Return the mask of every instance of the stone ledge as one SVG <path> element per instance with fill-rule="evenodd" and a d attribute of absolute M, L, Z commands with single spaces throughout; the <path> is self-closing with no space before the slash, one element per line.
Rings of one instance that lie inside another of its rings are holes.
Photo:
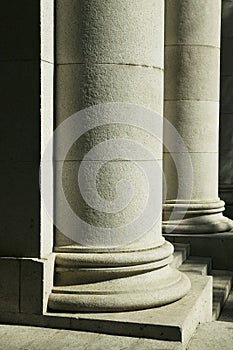
<path fill-rule="evenodd" d="M 0 314 L 0 322 L 4 323 L 17 324 L 68 329 L 94 332 L 115 335 L 120 335 L 152 339 L 165 340 L 181 342 L 184 348 L 200 322 L 206 322 L 211 320 L 212 316 L 212 278 L 205 276 L 195 276 L 191 274 L 189 275 L 192 285 L 192 289 L 184 298 L 172 304 L 157 308 L 139 311 L 130 312 L 87 314 L 66 314 L 46 313 L 42 315 L 3 313 Z"/>
<path fill-rule="evenodd" d="M 165 239 L 173 243 L 183 243 L 190 244 L 190 254 L 194 256 L 211 257 L 212 259 L 212 268 L 222 270 L 233 270 L 233 261 L 232 257 L 233 245 L 233 230 L 228 232 L 208 234 L 164 234 Z"/>

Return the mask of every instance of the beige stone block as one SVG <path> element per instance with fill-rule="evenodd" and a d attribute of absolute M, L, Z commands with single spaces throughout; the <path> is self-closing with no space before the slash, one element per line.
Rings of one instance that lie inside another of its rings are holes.
<path fill-rule="evenodd" d="M 133 242 L 149 232 L 154 232 L 147 238 L 151 241 L 160 240 L 160 219 L 162 211 L 162 196 L 161 189 L 162 177 L 161 160 L 155 161 L 126 161 L 117 160 L 109 162 L 103 161 L 83 161 L 82 163 L 73 161 L 66 161 L 63 166 L 62 171 L 62 184 L 67 203 L 63 199 L 59 191 L 60 183 L 57 179 L 57 172 L 56 177 L 55 191 L 56 195 L 55 210 L 56 216 L 63 225 L 63 231 L 59 230 L 67 237 L 72 238 L 76 243 L 84 244 L 84 240 L 88 245 L 101 246 L 109 245 L 110 238 L 114 231 L 114 245 L 124 246 L 128 243 Z M 61 169 L 62 163 L 56 162 L 57 171 Z M 67 207 L 72 209 L 72 217 L 67 211 Z M 131 230 L 134 226 L 139 228 L 136 230 Z"/>
<path fill-rule="evenodd" d="M 188 169 L 184 161 L 185 154 L 172 153 L 174 154 L 164 153 L 164 170 L 167 189 L 167 200 L 178 199 L 185 200 L 183 199 L 204 200 L 204 201 L 211 200 L 216 200 L 218 197 L 218 153 L 189 153 L 192 164 L 192 169 Z M 190 189 L 191 183 L 193 188 L 191 198 L 186 198 L 190 193 Z M 180 195 L 177 199 L 177 191 L 178 187 L 180 191 Z M 178 177 L 177 169 L 179 169 L 179 173 L 183 175 Z M 192 175 L 192 182 L 190 179 L 190 170 Z"/>
<path fill-rule="evenodd" d="M 57 46 L 57 63 L 82 63 L 88 61 L 95 63 L 107 63 L 124 64 L 143 65 L 163 67 L 163 32 L 164 10 L 163 0 L 143 0 L 139 1 L 123 0 L 97 0 L 92 2 L 75 0 L 57 0 L 56 5 L 57 27 L 56 26 Z"/>
<path fill-rule="evenodd" d="M 165 23 L 165 44 L 168 45 L 178 44 L 187 45 L 206 45 L 218 47 L 220 46 L 220 31 L 221 9 L 221 1 L 217 0 L 197 0 L 193 1 L 187 0 L 166 0 Z"/>
<path fill-rule="evenodd" d="M 29 0 L 21 0 L 23 1 L 18 1 L 13 4 L 10 2 L 4 2 L 1 7 L 0 21 L 1 25 L 1 32 L 2 34 L 1 41 L 0 60 L 35 60 L 39 61 L 40 55 L 40 10 L 39 1 L 34 2 Z M 16 83 L 17 79 L 13 82 Z"/>
<path fill-rule="evenodd" d="M 48 0 L 41 0 L 40 4 L 41 10 L 41 59 L 48 62 L 53 63 L 54 61 L 54 5 L 52 1 Z"/>
<path fill-rule="evenodd" d="M 53 128 L 54 98 L 53 99 L 54 93 L 54 65 L 47 62 L 42 61 L 41 64 L 41 151 L 42 155 L 51 139 L 53 135 Z M 52 154 L 50 158 L 52 160 Z"/>
<path fill-rule="evenodd" d="M 51 144 L 53 136 L 54 114 L 53 116 L 54 98 L 54 89 L 53 85 L 54 71 L 54 65 L 47 62 L 42 61 L 41 64 L 41 160 L 42 160 L 40 172 L 40 182 L 42 191 L 41 206 L 40 210 L 41 220 L 41 256 L 45 256 L 51 252 L 53 247 L 53 224 L 52 220 L 49 216 L 44 204 L 44 193 L 46 193 L 46 198 L 49 198 L 51 205 L 53 205 L 53 166 L 52 162 L 53 154 L 53 147 L 48 147 L 49 143 Z M 44 164 L 46 158 L 46 166 Z M 48 174 L 51 174 L 50 178 Z M 44 10 L 47 8 L 46 5 Z"/>
<path fill-rule="evenodd" d="M 4 258 L 0 258 L 0 312 L 8 312 L 15 313 L 19 312 L 19 292 L 20 288 L 19 283 L 19 277 L 20 261 L 16 259 Z M 1 240 L 2 242 L 5 240 Z"/>
<path fill-rule="evenodd" d="M 210 47 L 186 46 L 171 46 L 165 48 L 165 100 L 189 100 L 212 101 L 219 101 L 219 68 L 220 64 L 219 49 Z"/>
<path fill-rule="evenodd" d="M 1 195 L 0 199 L 1 221 L 1 226 L 0 241 L 5 243 L 0 245 L 0 256 L 11 256 L 38 257 L 40 253 L 40 200 L 39 177 L 39 164 L 28 162 L 12 162 L 1 162 Z"/>
<path fill-rule="evenodd" d="M 221 114 L 220 119 L 220 147 L 221 151 L 225 151 L 224 150 L 228 151 L 233 150 L 233 114 Z"/>
<path fill-rule="evenodd" d="M 221 79 L 221 112 L 224 113 L 233 113 L 233 76 L 222 76 Z"/>
<path fill-rule="evenodd" d="M 114 102 L 122 102 L 138 104 L 152 109 L 162 115 L 163 95 L 163 71 L 151 68 L 114 65 L 92 65 L 91 67 L 84 65 L 59 65 L 57 69 L 56 102 L 56 121 L 57 125 L 65 119 L 78 111 L 95 104 Z"/>
<path fill-rule="evenodd" d="M 233 2 L 230 0 L 223 0 L 222 3 L 222 35 L 224 38 L 228 37 L 232 38 L 233 36 Z"/>
<path fill-rule="evenodd" d="M 233 69 L 232 65 L 233 53 L 233 36 L 232 34 L 232 38 L 222 38 L 221 57 L 221 75 L 226 76 L 233 76 Z"/>
<path fill-rule="evenodd" d="M 182 152 L 178 137 L 175 137 L 175 133 L 169 124 L 171 123 L 182 139 L 186 148 L 190 152 L 218 152 L 218 130 L 219 108 L 219 103 L 210 101 L 178 101 L 165 101 L 164 117 L 168 120 L 168 124 L 164 122 L 164 142 L 165 146 L 170 145 L 170 152 Z"/>
<path fill-rule="evenodd" d="M 90 120 L 87 132 L 83 132 L 84 125 L 78 125 L 79 121 L 78 117 L 76 122 L 77 128 L 77 139 L 69 149 L 66 156 L 63 146 L 64 142 L 68 145 L 70 144 L 70 137 L 69 132 L 64 132 L 64 134 L 56 136 L 56 147 L 55 156 L 57 160 L 108 160 L 116 158 L 131 160 L 154 160 L 162 158 L 162 116 L 158 122 L 158 131 L 155 124 L 154 131 L 152 124 L 150 131 L 148 128 L 149 125 L 145 123 L 145 128 L 143 128 L 144 124 L 142 110 L 140 117 L 142 118 L 141 123 L 141 128 L 138 127 L 135 120 L 135 125 L 133 125 L 135 108 L 131 111 L 127 112 L 127 109 L 121 117 L 121 121 L 125 116 L 125 121 L 129 120 L 129 124 L 117 123 L 117 114 L 113 121 L 108 118 L 107 111 L 105 122 L 101 125 L 94 127 L 95 117 L 98 118 L 100 111 L 97 111 L 91 115 L 87 111 L 85 119 L 87 119 L 90 115 Z M 78 132 L 82 135 L 78 138 Z M 152 115 L 152 117 L 156 118 L 156 115 Z M 80 124 L 82 123 L 83 119 L 81 119 Z"/>
<path fill-rule="evenodd" d="M 1 135 L 0 144 L 0 160 L 39 161 L 40 143 L 40 139 L 39 135 L 40 129 L 40 88 L 39 84 L 40 80 L 40 69 L 39 62 L 32 62 L 22 61 L 14 62 L 1 62 L 0 66 L 1 86 L 0 84 L 1 106 L 1 126 L 4 131 Z"/>

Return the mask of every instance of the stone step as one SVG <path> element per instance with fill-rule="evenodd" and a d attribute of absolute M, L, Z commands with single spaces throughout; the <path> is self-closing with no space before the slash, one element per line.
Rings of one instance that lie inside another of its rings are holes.
<path fill-rule="evenodd" d="M 190 256 L 189 256 L 187 260 L 179 267 L 179 270 L 186 273 L 192 273 L 200 275 L 206 275 L 210 274 L 211 268 L 211 258 L 202 257 Z"/>
<path fill-rule="evenodd" d="M 217 320 L 218 319 L 220 315 L 222 310 L 224 310 L 224 305 L 228 299 L 232 286 L 233 272 L 229 271 L 217 270 L 212 270 L 211 274 L 213 275 L 213 320 Z M 224 321 L 224 316 L 222 320 Z M 233 317 L 232 315 L 232 319 L 233 321 Z M 230 306 L 230 301 L 229 304 Z M 225 313 L 226 315 L 226 310 Z"/>
<path fill-rule="evenodd" d="M 220 315 L 224 305 L 228 297 L 232 287 L 233 272 L 229 271 L 219 270 L 211 270 L 211 258 L 191 256 L 179 267 L 180 271 L 190 274 L 209 275 L 213 276 L 213 310 L 212 319 L 217 320 Z"/>
<path fill-rule="evenodd" d="M 219 321 L 232 322 L 233 324 L 233 290 L 231 290 L 231 291 L 226 302 L 224 306 L 221 314 L 219 318 Z"/>
<path fill-rule="evenodd" d="M 189 244 L 179 243 L 174 243 L 174 250 L 175 248 L 174 255 L 173 253 L 174 258 L 171 264 L 170 265 L 174 268 L 179 268 L 183 263 L 189 257 L 190 251 L 190 246 Z"/>

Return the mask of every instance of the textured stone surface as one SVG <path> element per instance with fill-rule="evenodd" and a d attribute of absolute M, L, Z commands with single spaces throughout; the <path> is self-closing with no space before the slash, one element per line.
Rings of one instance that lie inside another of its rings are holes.
<path fill-rule="evenodd" d="M 95 0 L 90 3 L 86 1 L 82 2 L 78 0 L 57 0 L 56 5 L 57 27 L 56 31 L 57 39 L 57 61 L 59 64 L 82 63 L 86 62 L 110 64 L 111 63 L 117 64 L 154 66 L 159 68 L 163 66 L 163 33 L 162 31 L 164 14 L 163 1 L 149 0 L 143 0 L 134 2 L 122 0 L 117 1 L 111 0 Z"/>
<path fill-rule="evenodd" d="M 25 349 L 32 350 L 43 350 L 46 348 L 53 350 L 100 350 L 106 347 L 115 350 L 119 350 L 123 349 L 128 350 L 138 350 L 143 348 L 145 350 L 181 350 L 182 346 L 179 342 L 169 342 L 135 338 L 99 334 L 87 332 L 78 332 L 63 330 L 16 326 L 8 326 L 0 325 L 0 335 L 1 339 L 0 350 L 21 350 Z"/>
<path fill-rule="evenodd" d="M 57 67 L 56 103 L 57 109 L 56 120 L 57 124 L 78 111 L 89 106 L 102 103 L 115 102 L 122 102 L 140 104 L 150 108 L 162 114 L 163 82 L 163 72 L 152 68 L 132 66 L 99 64 L 101 65 L 83 66 L 85 65 L 62 65 Z"/>
<path fill-rule="evenodd" d="M 177 46 L 174 45 L 170 46 L 166 46 L 165 53 L 165 100 L 187 100 L 210 101 L 219 101 L 219 84 L 220 54 L 220 50 L 217 48 L 202 46 Z"/>
<path fill-rule="evenodd" d="M 220 25 L 220 14 L 221 8 L 219 0 L 199 0 L 195 1 L 183 0 L 166 0 L 166 45 L 178 44 L 181 45 L 203 45 L 220 47 L 219 27 L 216 23 L 216 19 L 217 17 Z"/>
<path fill-rule="evenodd" d="M 54 61 L 54 7 L 52 2 L 48 0 L 41 0 L 40 2 L 41 14 L 41 59 L 48 62 L 53 63 Z"/>
<path fill-rule="evenodd" d="M 164 117 L 175 126 L 177 131 L 181 135 L 186 147 L 189 152 L 218 152 L 218 144 L 216 141 L 219 137 L 217 128 L 210 128 L 210 124 L 218 124 L 219 104 L 218 102 L 207 101 L 179 100 L 177 101 L 165 101 Z M 170 151 L 176 151 L 176 145 L 174 142 L 174 147 L 171 147 Z M 166 124 L 164 124 L 164 132 L 166 135 Z M 190 129 L 190 123 L 193 123 L 192 127 Z M 195 123 L 192 122 L 195 120 Z"/>
<path fill-rule="evenodd" d="M 189 154 L 192 164 L 192 169 L 191 169 L 193 178 L 192 185 L 193 183 L 192 200 L 203 200 L 208 201 L 215 200 L 218 196 L 218 184 L 217 177 L 212 177 L 211 182 L 209 180 L 209 173 L 213 174 L 217 174 L 218 170 L 217 168 L 218 154 L 216 153 L 191 153 Z M 190 192 L 188 187 L 190 183 L 185 184 L 185 178 L 189 176 L 190 179 L 190 169 L 186 167 L 186 164 L 182 161 L 186 159 L 186 154 L 178 153 L 164 153 L 164 171 L 166 175 L 167 193 L 166 199 L 168 200 L 176 198 L 178 185 L 180 186 L 180 195 L 179 199 L 191 199 L 186 197 Z M 177 175 L 176 166 L 179 167 L 179 170 L 183 177 L 178 179 Z M 172 176 L 168 176 L 168 174 L 172 174 Z M 208 182 L 208 188 L 206 184 L 207 184 Z"/>
<path fill-rule="evenodd" d="M 225 322 L 211 322 L 213 323 L 202 324 L 198 329 L 196 333 L 189 343 L 188 350 L 216 350 L 222 349 L 230 350 L 232 349 L 233 335 L 233 325 Z"/>

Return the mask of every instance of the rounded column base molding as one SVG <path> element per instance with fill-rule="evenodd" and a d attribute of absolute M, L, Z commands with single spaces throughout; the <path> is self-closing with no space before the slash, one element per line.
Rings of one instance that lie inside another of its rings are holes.
<path fill-rule="evenodd" d="M 175 301 L 186 295 L 191 286 L 189 279 L 182 273 L 170 267 L 170 264 L 173 258 L 172 254 L 173 248 L 169 242 L 166 242 L 160 247 L 153 248 L 148 251 L 148 258 L 146 259 L 146 251 L 138 251 L 127 253 L 112 253 L 94 254 L 79 254 L 75 253 L 65 254 L 58 254 L 55 269 L 55 285 L 49 297 L 48 307 L 52 310 L 75 312 L 113 312 L 139 310 L 161 306 Z"/>
<path fill-rule="evenodd" d="M 216 233 L 225 232 L 229 231 L 233 229 L 233 221 L 228 218 L 224 217 L 222 213 L 225 209 L 225 202 L 219 199 L 215 201 L 208 201 L 204 202 L 200 201 L 191 201 L 190 203 L 185 201 L 166 201 L 163 208 L 163 223 L 162 227 L 163 233 L 182 233 L 187 234 L 191 233 L 196 234 Z M 170 217 L 173 212 L 173 217 L 170 221 Z"/>

